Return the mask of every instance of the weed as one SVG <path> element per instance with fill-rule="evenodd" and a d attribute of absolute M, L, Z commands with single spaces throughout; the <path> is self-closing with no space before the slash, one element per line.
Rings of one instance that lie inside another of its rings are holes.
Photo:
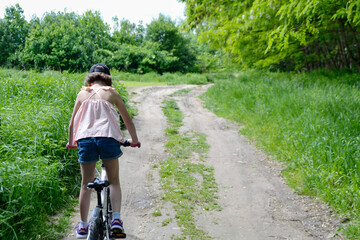
<path fill-rule="evenodd" d="M 167 218 L 169 219 L 165 219 L 162 223 L 162 226 L 165 226 L 172 222 L 172 218 Z"/>
<path fill-rule="evenodd" d="M 158 216 L 162 216 L 162 214 L 160 210 L 158 210 L 154 212 L 153 213 L 152 215 L 156 217 Z"/>

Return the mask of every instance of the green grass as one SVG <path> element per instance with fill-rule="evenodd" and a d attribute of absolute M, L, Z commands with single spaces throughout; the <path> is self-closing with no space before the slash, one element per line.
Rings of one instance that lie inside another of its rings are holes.
<path fill-rule="evenodd" d="M 338 212 L 352 220 L 349 225 L 343 226 L 343 233 L 350 239 L 360 239 L 360 177 L 360 91 L 360 74 L 341 74 L 316 72 L 309 74 L 273 73 L 253 71 L 239 73 L 235 75 L 228 75 L 224 78 L 216 80 L 214 84 L 203 97 L 207 107 L 219 115 L 236 121 L 242 124 L 241 133 L 246 135 L 260 147 L 277 159 L 285 162 L 286 168 L 283 172 L 287 179 L 289 184 L 300 193 L 318 197 L 326 201 Z"/>
<path fill-rule="evenodd" d="M 209 79 L 206 75 L 194 73 L 183 74 L 179 73 L 165 73 L 161 75 L 156 73 L 148 73 L 141 75 L 123 72 L 121 72 L 114 70 L 112 73 L 113 77 L 122 81 L 129 82 L 140 82 L 150 84 L 154 84 L 154 83 L 158 84 L 163 83 L 171 85 L 182 84 L 206 84 L 212 81 L 210 77 Z"/>
<path fill-rule="evenodd" d="M 162 214 L 160 210 L 158 210 L 152 213 L 154 214 L 151 214 L 155 217 L 162 216 Z"/>
<path fill-rule="evenodd" d="M 158 86 L 165 85 L 168 83 L 164 82 L 145 82 L 129 81 L 122 81 L 122 83 L 126 88 L 129 87 L 133 87 L 150 86 Z"/>
<path fill-rule="evenodd" d="M 160 170 L 161 185 L 165 192 L 163 200 L 172 202 L 176 213 L 175 217 L 178 224 L 182 229 L 182 235 L 174 239 L 212 239 L 207 233 L 197 227 L 195 223 L 194 214 L 198 209 L 211 210 L 220 210 L 220 206 L 217 203 L 217 185 L 215 181 L 213 168 L 204 164 L 203 160 L 209 147 L 207 143 L 204 135 L 191 132 L 179 133 L 179 129 L 182 125 L 182 114 L 174 100 L 164 100 L 163 111 L 168 121 L 168 128 L 166 132 L 168 139 L 166 144 L 169 154 L 167 161 L 162 162 Z M 167 219 L 163 225 L 167 225 L 172 219 Z M 199 156 L 196 158 L 194 153 Z"/>
<path fill-rule="evenodd" d="M 0 109 L 1 113 L 0 166 L 0 239 L 34 239 L 43 238 L 47 232 L 54 231 L 54 240 L 58 236 L 59 228 L 50 221 L 50 216 L 73 204 L 70 198 L 78 192 L 78 167 L 75 153 L 66 151 L 65 146 L 67 139 L 67 127 L 75 98 L 77 89 L 81 84 L 82 75 L 72 75 L 49 72 L 42 74 L 10 70 L 0 70 Z"/>
<path fill-rule="evenodd" d="M 76 96 L 84 82 L 86 74 L 70 74 L 66 72 L 46 71 L 42 73 L 4 69 L 0 69 L 0 210 L 0 239 L 59 239 L 64 233 L 68 227 L 69 211 L 73 206 L 79 190 L 80 174 L 76 151 L 67 151 L 65 147 L 67 142 L 68 126 Z M 209 80 L 200 74 L 168 74 L 160 75 L 153 73 L 139 75 L 112 71 L 113 85 L 121 94 L 127 106 L 129 96 L 121 82 L 125 81 L 127 86 L 175 84 L 181 83 L 202 84 Z M 135 114 L 136 110 L 128 106 L 131 115 Z M 65 214 L 57 214 L 61 211 Z"/>
<path fill-rule="evenodd" d="M 169 218 L 167 219 L 162 222 L 162 226 L 165 226 L 172 222 L 172 218 Z"/>
<path fill-rule="evenodd" d="M 0 239 L 58 239 L 68 227 L 67 219 L 70 214 L 61 214 L 56 217 L 52 217 L 65 209 L 72 208 L 74 204 L 73 200 L 79 192 L 80 174 L 76 151 L 67 151 L 65 147 L 68 137 L 68 126 L 76 96 L 84 82 L 85 74 L 74 74 L 51 72 L 37 73 L 33 72 L 0 69 L 0 204 Z M 115 87 L 122 92 L 123 97 L 127 102 L 127 95 L 124 89 L 119 83 L 114 83 Z"/>
<path fill-rule="evenodd" d="M 179 90 L 168 96 L 174 97 L 175 96 L 183 96 L 188 94 L 192 89 L 186 88 L 185 89 Z"/>

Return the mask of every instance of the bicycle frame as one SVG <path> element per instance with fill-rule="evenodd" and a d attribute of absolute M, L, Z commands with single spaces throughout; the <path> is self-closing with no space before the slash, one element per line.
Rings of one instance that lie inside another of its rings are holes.
<path fill-rule="evenodd" d="M 110 232 L 111 227 L 112 213 L 110 198 L 110 190 L 109 186 L 108 186 L 104 188 L 104 189 L 101 193 L 101 199 L 103 207 L 103 210 L 105 214 L 103 214 L 103 218 L 105 230 L 105 239 L 110 239 L 111 231 Z M 107 177 L 105 169 L 103 163 L 101 167 L 101 172 L 100 177 L 102 181 L 107 182 Z M 98 204 L 99 202 L 99 195 L 98 197 Z"/>
<path fill-rule="evenodd" d="M 110 239 L 109 228 L 108 223 L 108 203 L 106 210 L 104 207 L 106 201 L 104 197 L 108 194 L 103 194 L 109 190 L 108 186 L 110 185 L 106 179 L 106 175 L 98 177 L 94 179 L 94 181 L 88 184 L 88 188 L 94 188 L 96 192 L 97 196 L 97 206 L 93 209 L 90 220 L 89 232 L 87 240 Z"/>
<path fill-rule="evenodd" d="M 110 240 L 116 238 L 126 238 L 126 234 L 122 233 L 116 236 L 112 235 L 111 230 L 112 211 L 111 207 L 110 196 L 110 190 L 109 186 L 110 184 L 107 180 L 106 172 L 102 163 L 100 177 L 96 177 L 94 181 L 88 184 L 88 188 L 94 188 L 96 192 L 97 196 L 97 206 L 93 210 L 90 220 L 90 225 L 89 229 L 88 240 Z"/>

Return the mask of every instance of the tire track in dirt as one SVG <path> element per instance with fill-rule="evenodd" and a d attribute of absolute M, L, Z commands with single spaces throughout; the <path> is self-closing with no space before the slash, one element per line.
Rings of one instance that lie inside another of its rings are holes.
<path fill-rule="evenodd" d="M 183 126 L 184 131 L 190 130 L 205 134 L 210 147 L 206 164 L 214 167 L 216 180 L 219 188 L 218 196 L 222 211 L 204 211 L 198 208 L 196 215 L 198 227 L 206 231 L 215 239 L 227 239 L 231 240 L 244 239 L 342 239 L 335 236 L 336 230 L 339 226 L 339 221 L 333 213 L 326 205 L 304 196 L 300 196 L 285 184 L 280 174 L 281 166 L 278 162 L 268 160 L 266 155 L 256 149 L 245 137 L 238 134 L 239 125 L 218 117 L 203 107 L 201 100 L 197 97 L 210 86 L 178 85 L 174 86 L 145 87 L 130 89 L 134 93 L 132 99 L 138 110 L 138 114 L 134 119 L 142 146 L 141 149 L 123 149 L 124 154 L 120 159 L 120 176 L 123 193 L 122 213 L 125 229 L 128 235 L 127 239 L 171 239 L 172 235 L 179 236 L 181 230 L 177 225 L 175 220 L 166 226 L 162 226 L 162 221 L 171 216 L 174 220 L 175 213 L 170 204 L 161 201 L 162 194 L 159 183 L 158 168 L 153 168 L 154 164 L 166 160 L 167 156 L 164 145 L 166 141 L 164 134 L 166 126 L 166 120 L 161 109 L 163 99 L 173 93 L 181 89 L 188 88 L 193 89 L 187 95 L 174 97 L 184 115 Z M 162 216 L 156 217 L 152 215 L 157 209 L 161 209 Z M 74 227 L 79 218 L 75 216 L 73 221 Z M 72 233 L 65 240 L 75 239 Z"/>
<path fill-rule="evenodd" d="M 166 160 L 167 156 L 164 144 L 166 141 L 164 134 L 167 124 L 166 120 L 161 108 L 163 99 L 170 94 L 185 87 L 181 86 L 163 86 L 161 87 L 147 87 L 134 89 L 132 100 L 138 110 L 138 115 L 135 117 L 134 121 L 142 147 L 139 149 L 124 149 L 124 159 L 126 159 L 121 165 L 120 176 L 122 181 L 123 199 L 122 215 L 125 223 L 125 229 L 128 235 L 127 239 L 170 239 L 173 234 L 179 233 L 180 230 L 174 222 L 165 227 L 162 227 L 162 221 L 168 216 L 154 217 L 152 214 L 159 208 L 167 208 L 167 210 L 162 209 L 163 216 L 166 211 L 173 216 L 174 214 L 172 207 L 161 204 L 161 194 L 159 182 L 158 169 L 154 169 L 153 165 Z M 132 202 L 127 200 L 132 198 Z"/>

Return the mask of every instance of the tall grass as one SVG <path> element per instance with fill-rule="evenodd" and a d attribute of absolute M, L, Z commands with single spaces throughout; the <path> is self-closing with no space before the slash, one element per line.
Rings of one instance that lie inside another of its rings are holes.
<path fill-rule="evenodd" d="M 182 73 L 165 73 L 161 75 L 156 73 L 148 73 L 141 75 L 124 72 L 120 72 L 113 69 L 112 74 L 114 77 L 123 81 L 146 82 L 151 82 L 155 83 L 157 82 L 162 83 L 166 83 L 170 85 L 181 84 L 205 84 L 211 82 L 211 79 L 209 78 L 205 75 L 194 73 L 180 74 Z"/>
<path fill-rule="evenodd" d="M 360 75 L 325 73 L 317 72 L 309 74 L 273 73 L 253 71 L 247 71 L 216 81 L 214 86 L 203 96 L 207 106 L 219 115 L 244 124 L 240 132 L 246 135 L 274 157 L 284 162 L 286 166 L 284 173 L 290 185 L 294 187 L 298 192 L 315 196 L 325 200 L 336 210 L 353 221 L 344 230 L 347 237 L 359 239 L 360 235 L 360 95 Z"/>
<path fill-rule="evenodd" d="M 0 239 L 58 239 L 61 234 L 58 224 L 53 224 L 50 216 L 72 203 L 72 198 L 78 194 L 79 180 L 79 168 L 76 151 L 67 151 L 65 147 L 68 134 L 68 126 L 77 93 L 84 82 L 85 74 L 73 74 L 54 72 L 37 73 L 33 72 L 0 69 L 0 160 Z M 119 82 L 115 81 L 114 86 L 121 91 L 126 102 L 127 95 Z"/>
<path fill-rule="evenodd" d="M 31 72 L 24 72 L 12 70 L 0 70 L 1 135 L 0 144 L 0 221 L 0 239 L 27 239 L 44 238 L 44 232 L 53 230 L 48 228 L 50 219 L 48 216 L 54 214 L 64 207 L 70 200 L 70 196 L 77 192 L 78 182 L 78 169 L 75 152 L 66 151 L 65 146 L 67 139 L 67 126 L 78 88 L 84 75 L 64 74 L 49 72 L 42 74 Z"/>

